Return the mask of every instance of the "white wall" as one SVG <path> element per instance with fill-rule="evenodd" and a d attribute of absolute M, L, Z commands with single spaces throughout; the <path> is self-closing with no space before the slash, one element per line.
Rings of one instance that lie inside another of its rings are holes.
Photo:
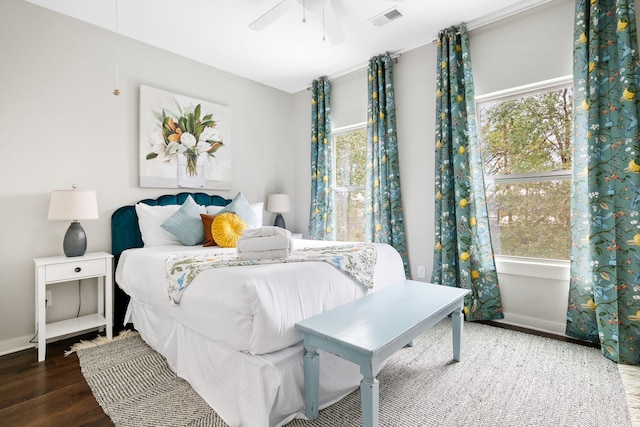
<path fill-rule="evenodd" d="M 144 189 L 138 187 L 138 89 L 143 84 L 229 106 L 232 111 L 233 182 L 231 191 L 214 191 L 229 198 L 241 190 L 251 202 L 266 201 L 266 194 L 277 191 L 293 192 L 289 123 L 292 95 L 203 65 L 155 48 L 124 38 L 120 41 L 120 97 L 112 95 L 115 83 L 114 34 L 20 0 L 4 0 L 0 21 L 1 93 L 0 109 L 3 125 L 3 153 L 0 157 L 0 222 L 1 226 L 0 267 L 0 353 L 24 347 L 34 334 L 34 257 L 62 255 L 62 239 L 69 223 L 46 220 L 50 190 L 78 187 L 97 190 L 100 220 L 82 222 L 88 237 L 88 251 L 111 251 L 110 216 L 115 209 L 143 198 L 176 193 L 177 189 Z M 49 320 L 76 315 L 78 285 L 57 286 L 53 299 L 54 304 L 48 312 Z M 95 290 L 90 281 L 82 285 L 83 311 L 92 309 Z"/>
<path fill-rule="evenodd" d="M 429 44 L 402 54 L 394 68 L 395 88 L 402 193 L 411 272 L 415 277 L 418 266 L 426 266 L 426 281 L 431 277 L 434 240 L 434 162 L 436 51 L 436 44 Z M 482 95 L 505 89 L 568 75 L 572 73 L 573 0 L 556 0 L 550 4 L 470 32 L 471 53 L 476 95 Z M 559 280 L 520 274 L 512 268 L 507 275 L 500 271 L 506 265 L 506 261 L 498 265 L 506 320 L 512 323 L 562 334 L 564 330 L 564 322 L 568 288 L 568 277 Z M 332 80 L 332 120 L 335 127 L 366 121 L 366 69 Z M 308 90 L 295 95 L 295 109 L 300 117 L 296 119 L 294 133 L 299 142 L 294 149 L 295 178 L 296 188 L 297 209 L 308 210 L 310 181 L 309 148 L 310 108 Z"/>

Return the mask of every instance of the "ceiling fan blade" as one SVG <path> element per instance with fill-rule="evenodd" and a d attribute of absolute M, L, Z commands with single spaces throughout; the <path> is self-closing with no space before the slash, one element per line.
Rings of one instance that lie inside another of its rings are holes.
<path fill-rule="evenodd" d="M 337 16 L 332 6 L 324 8 L 324 23 L 326 35 L 328 36 L 332 44 L 339 44 L 345 41 L 346 39 L 345 35 L 342 28 Z"/>
<path fill-rule="evenodd" d="M 285 13 L 287 11 L 296 3 L 296 0 L 282 0 L 277 4 L 258 18 L 252 22 L 249 26 L 252 30 L 258 31 L 263 29 Z"/>

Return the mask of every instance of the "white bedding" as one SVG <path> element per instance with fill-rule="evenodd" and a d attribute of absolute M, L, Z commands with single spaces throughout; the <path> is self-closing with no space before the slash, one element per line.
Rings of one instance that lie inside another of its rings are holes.
<path fill-rule="evenodd" d="M 304 392 L 303 347 L 301 343 L 273 353 L 256 355 L 231 350 L 224 346 L 206 339 L 172 319 L 150 307 L 132 301 L 130 306 L 132 320 L 146 342 L 166 358 L 170 367 L 180 377 L 188 381 L 194 389 L 229 426 L 236 427 L 280 427 L 295 418 L 305 418 Z M 357 388 L 362 377 L 358 366 L 336 356 L 320 351 L 320 410 L 336 402 Z"/>
<path fill-rule="evenodd" d="M 116 272 L 116 282 L 137 304 L 150 307 L 198 334 L 231 350 L 256 354 L 265 354 L 280 350 L 300 342 L 301 337 L 294 326 L 296 322 L 358 298 L 369 292 L 375 292 L 404 279 L 404 271 L 400 255 L 390 245 L 376 244 L 378 260 L 374 274 L 374 285 L 372 289 L 368 289 L 337 269 L 325 262 L 309 262 L 216 268 L 201 272 L 193 281 L 183 295 L 179 306 L 172 305 L 167 294 L 168 281 L 166 277 L 165 262 L 168 256 L 177 253 L 208 253 L 214 251 L 235 252 L 235 248 L 228 249 L 207 247 L 161 246 L 126 250 L 121 254 Z M 338 243 L 292 239 L 293 250 L 314 246 L 324 246 Z"/>

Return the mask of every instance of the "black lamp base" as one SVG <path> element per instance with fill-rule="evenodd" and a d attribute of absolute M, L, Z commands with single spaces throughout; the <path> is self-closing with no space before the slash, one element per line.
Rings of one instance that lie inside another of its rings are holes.
<path fill-rule="evenodd" d="M 85 232 L 78 221 L 73 221 L 70 225 L 64 237 L 63 244 L 63 248 L 64 254 L 68 257 L 72 257 L 83 256 L 86 251 L 87 241 Z"/>
<path fill-rule="evenodd" d="M 274 225 L 275 226 L 285 229 L 285 222 L 283 217 L 281 213 L 277 213 L 275 220 Z"/>

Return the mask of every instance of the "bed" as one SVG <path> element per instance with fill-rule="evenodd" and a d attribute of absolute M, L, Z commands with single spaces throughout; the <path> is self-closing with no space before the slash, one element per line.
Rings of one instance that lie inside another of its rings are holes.
<path fill-rule="evenodd" d="M 115 303 L 116 320 L 121 324 L 130 322 L 150 346 L 165 357 L 171 369 L 188 382 L 228 425 L 254 427 L 281 426 L 295 418 L 304 418 L 304 380 L 301 336 L 294 326 L 296 322 L 404 280 L 404 272 L 400 255 L 388 245 L 375 244 L 376 259 L 372 287 L 365 286 L 327 262 L 315 261 L 229 266 L 208 269 L 199 273 L 185 290 L 178 305 L 167 296 L 167 261 L 173 257 L 221 254 L 233 257 L 236 248 L 226 248 L 162 244 L 145 247 L 135 206 L 120 207 L 112 216 L 112 248 L 116 261 L 116 282 L 121 292 Z M 320 372 L 320 409 L 336 402 L 358 387 L 361 377 L 357 366 L 329 354 L 323 354 Z M 215 211 L 229 204 L 231 200 L 202 193 L 181 193 L 138 202 L 148 206 L 182 205 L 189 196 L 199 205 Z M 340 242 L 320 242 L 292 238 L 292 250 L 325 246 L 341 246 Z"/>

